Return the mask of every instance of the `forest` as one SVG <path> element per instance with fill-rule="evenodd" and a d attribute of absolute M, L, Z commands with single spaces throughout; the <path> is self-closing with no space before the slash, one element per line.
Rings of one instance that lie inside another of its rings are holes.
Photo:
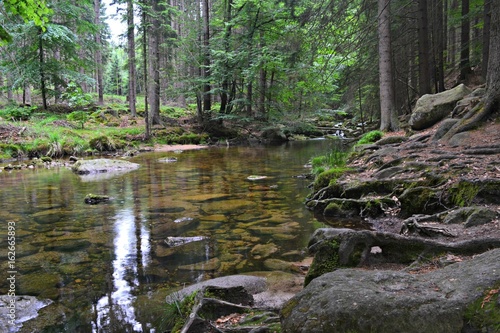
<path fill-rule="evenodd" d="M 35 107 L 46 110 L 56 105 L 70 105 L 70 111 L 87 110 L 86 105 L 104 105 L 106 96 L 120 97 L 131 117 L 145 118 L 145 137 L 150 137 L 153 126 L 163 123 L 162 114 L 180 109 L 191 110 L 194 118 L 201 124 L 229 119 L 259 120 L 269 123 L 299 122 L 308 117 L 336 113 L 349 114 L 356 123 L 376 122 L 382 131 L 399 130 L 399 119 L 409 114 L 417 99 L 424 94 L 440 92 L 462 83 L 475 86 L 485 83 L 488 70 L 490 35 L 492 24 L 491 7 L 496 6 L 492 0 L 320 0 L 204 0 L 200 1 L 182 0 L 115 0 L 106 4 L 99 1 L 5 0 L 0 5 L 0 97 L 3 104 L 13 103 L 27 107 L 17 113 L 31 113 Z M 124 30 L 119 40 L 112 40 L 105 9 L 123 23 Z"/>

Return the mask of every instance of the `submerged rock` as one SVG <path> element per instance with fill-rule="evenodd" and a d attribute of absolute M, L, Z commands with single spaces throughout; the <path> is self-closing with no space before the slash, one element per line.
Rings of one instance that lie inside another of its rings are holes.
<path fill-rule="evenodd" d="M 7 295 L 0 295 L 0 319 L 0 332 L 16 332 L 22 327 L 24 322 L 37 317 L 39 309 L 40 310 L 53 302 L 50 300 L 39 300 L 33 296 L 17 296 L 11 297 Z"/>

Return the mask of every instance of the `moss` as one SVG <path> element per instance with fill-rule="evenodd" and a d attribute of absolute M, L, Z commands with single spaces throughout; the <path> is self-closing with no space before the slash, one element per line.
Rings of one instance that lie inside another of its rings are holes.
<path fill-rule="evenodd" d="M 375 131 L 371 131 L 363 135 L 360 140 L 355 144 L 358 145 L 373 143 L 377 141 L 383 137 L 384 133 L 380 131 L 376 130 Z"/>
<path fill-rule="evenodd" d="M 462 207 L 470 205 L 475 198 L 478 194 L 480 190 L 479 186 L 470 182 L 462 181 L 457 183 L 452 186 L 449 191 L 450 199 L 451 203 L 457 206 Z"/>
<path fill-rule="evenodd" d="M 343 215 L 343 211 L 341 207 L 338 203 L 332 202 L 327 205 L 328 206 L 324 209 L 323 214 L 326 216 L 336 216 Z"/>
<path fill-rule="evenodd" d="M 332 186 L 335 184 L 337 179 L 343 174 L 348 171 L 348 169 L 343 167 L 338 167 L 340 168 L 334 168 L 324 171 L 317 176 L 314 182 L 313 187 L 314 192 L 315 192 L 319 190 L 328 186 Z"/>
<path fill-rule="evenodd" d="M 287 318 L 292 314 L 293 309 L 297 306 L 299 302 L 298 298 L 292 298 L 282 306 L 280 313 L 280 315 L 281 317 L 286 319 Z"/>
<path fill-rule="evenodd" d="M 401 205 L 401 214 L 404 216 L 410 216 L 414 214 L 420 214 L 424 212 L 427 214 L 431 214 L 437 211 L 442 208 L 440 197 L 441 197 L 441 192 L 429 187 L 423 186 L 417 186 L 419 187 L 410 188 L 404 191 L 400 197 Z"/>
<path fill-rule="evenodd" d="M 331 240 L 322 243 L 316 253 L 312 264 L 305 278 L 304 286 L 307 286 L 313 279 L 322 275 L 326 273 L 331 272 L 335 270 L 340 267 L 339 261 L 339 257 L 338 253 L 339 245 L 335 240 Z"/>
<path fill-rule="evenodd" d="M 494 287 L 489 289 L 484 292 L 482 297 L 478 299 L 467 307 L 464 316 L 469 327 L 479 332 L 500 332 L 500 310 L 499 295 L 500 291 L 499 287 L 499 283 Z"/>

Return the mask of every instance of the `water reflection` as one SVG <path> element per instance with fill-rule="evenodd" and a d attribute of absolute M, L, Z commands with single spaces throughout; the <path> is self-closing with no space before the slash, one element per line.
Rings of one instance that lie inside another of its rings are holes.
<path fill-rule="evenodd" d="M 136 226 L 134 213 L 132 209 L 124 209 L 117 212 L 114 224 L 114 259 L 112 263 L 112 269 L 111 280 L 112 290 L 108 291 L 108 294 L 98 300 L 96 308 L 96 319 L 93 325 L 93 332 L 97 333 L 113 331 L 113 327 L 117 327 L 117 323 L 120 323 L 120 332 L 142 332 L 142 325 L 136 318 L 135 310 L 133 306 L 135 299 L 133 293 L 135 288 L 139 286 L 138 271 L 138 258 L 141 258 L 143 269 L 145 269 L 147 264 L 150 260 L 149 255 L 149 245 L 147 245 L 141 248 L 140 244 L 149 244 L 149 235 L 145 228 L 141 226 L 141 233 L 138 238 L 136 232 Z M 137 251 L 139 249 L 143 256 L 138 255 Z"/>
<path fill-rule="evenodd" d="M 100 181 L 88 181 L 66 169 L 46 170 L 39 169 L 0 174 L 1 192 L 0 228 L 4 221 L 16 221 L 19 275 L 17 286 L 19 293 L 54 300 L 54 320 L 40 323 L 51 332 L 151 332 L 161 326 L 155 321 L 163 316 L 165 295 L 178 287 L 209 278 L 242 273 L 274 270 L 270 264 L 279 260 L 286 264 L 301 260 L 311 234 L 318 227 L 324 226 L 303 205 L 310 181 L 293 177 L 308 172 L 303 166 L 313 157 L 332 147 L 327 141 L 297 142 L 275 147 L 235 147 L 178 153 L 160 153 L 142 154 L 132 159 L 142 167 L 135 171 Z M 107 195 L 113 199 L 104 204 L 90 206 L 83 203 L 88 192 Z M 175 237 L 196 240 L 179 246 L 167 245 L 164 240 Z M 1 228 L 0 233 L 0 258 L 5 258 L 7 245 Z M 0 273 L 0 295 L 7 290 L 4 268 Z M 157 160 L 175 155 L 177 162 L 164 163 Z M 247 180 L 249 175 L 264 175 L 265 179 L 254 181 Z M 65 313 L 57 318 L 58 311 Z"/>

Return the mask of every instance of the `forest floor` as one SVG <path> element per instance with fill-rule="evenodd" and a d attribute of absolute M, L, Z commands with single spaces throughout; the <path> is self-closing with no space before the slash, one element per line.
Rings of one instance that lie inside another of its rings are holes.
<path fill-rule="evenodd" d="M 435 169 L 430 171 L 440 174 L 445 174 L 449 185 L 466 180 L 472 182 L 486 180 L 500 180 L 500 122 L 498 118 L 495 120 L 486 122 L 478 129 L 468 132 L 460 144 L 453 144 L 429 140 L 424 144 L 415 145 L 414 142 L 405 142 L 397 145 L 397 156 L 408 163 L 421 162 L 433 165 Z M 476 239 L 500 239 L 500 198 L 491 198 L 485 202 L 475 202 L 474 206 L 484 207 L 497 212 L 496 218 L 489 223 L 469 227 L 465 227 L 464 223 L 456 224 L 443 224 L 440 220 L 422 223 L 427 226 L 444 228 L 456 237 L 449 237 L 442 235 L 436 235 L 433 240 L 445 243 L 453 243 Z M 384 269 L 405 270 L 417 274 L 424 273 L 442 267 L 442 261 L 455 262 L 466 260 L 468 256 L 448 254 L 444 257 L 430 261 L 409 269 L 406 265 L 398 264 L 385 264 L 362 267 L 366 269 Z M 376 232 L 400 233 L 404 220 L 397 214 L 365 219 Z M 355 168 L 363 165 L 362 172 L 355 173 L 350 176 L 353 181 L 371 178 L 378 168 L 365 164 L 368 158 L 364 156 L 350 161 L 349 166 Z M 440 124 L 416 134 L 422 137 L 428 136 L 432 137 Z M 448 157 L 437 164 L 429 163 L 444 156 Z M 398 135 L 406 135 L 401 131 L 400 133 L 389 133 L 385 136 Z M 393 160 L 396 156 L 386 156 L 386 162 Z"/>
<path fill-rule="evenodd" d="M 417 150 L 410 144 L 403 143 L 399 145 L 398 156 L 408 161 L 426 162 L 440 155 L 456 156 L 459 164 L 452 165 L 453 162 L 440 164 L 438 171 L 447 171 L 460 165 L 464 166 L 464 171 L 457 173 L 447 173 L 449 183 L 454 183 L 460 180 L 466 180 L 473 181 L 489 179 L 500 179 L 500 153 L 489 153 L 481 154 L 479 150 L 494 147 L 500 152 L 500 121 L 485 123 L 481 128 L 468 132 L 468 137 L 462 145 L 451 145 L 450 143 L 436 142 L 420 145 Z M 473 227 L 465 228 L 460 224 L 450 224 L 445 227 L 458 236 L 447 240 L 460 241 L 476 237 L 493 237 L 500 238 L 500 198 L 498 198 L 499 205 L 483 204 L 497 211 L 497 218 L 488 224 Z M 371 221 L 376 231 L 399 233 L 401 226 L 400 221 L 392 216 Z M 375 171 L 374 169 L 368 169 L 355 176 L 359 178 L 367 178 L 372 176 Z M 433 135 L 437 129 L 438 125 L 417 134 L 421 135 Z M 355 166 L 362 161 L 354 160 L 350 165 Z M 464 151 L 474 151 L 478 153 L 468 154 Z M 387 135 L 396 135 L 404 133 L 388 133 Z"/>

